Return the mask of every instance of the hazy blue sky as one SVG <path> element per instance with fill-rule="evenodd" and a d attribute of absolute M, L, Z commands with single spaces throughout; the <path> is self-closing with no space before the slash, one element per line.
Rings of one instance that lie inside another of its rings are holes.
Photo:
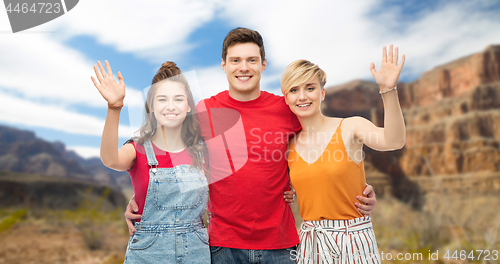
<path fill-rule="evenodd" d="M 192 81 L 197 100 L 227 89 L 227 83 L 220 65 L 222 40 L 229 30 L 239 26 L 248 27 L 259 31 L 264 37 L 268 67 L 263 74 L 262 89 L 279 94 L 279 79 L 286 65 L 296 59 L 305 58 L 319 64 L 328 74 L 328 85 L 336 85 L 355 79 L 372 79 L 368 66 L 372 61 L 379 67 L 382 46 L 392 44 L 399 46 L 402 53 L 406 54 L 407 60 L 402 76 L 402 81 L 411 81 L 437 65 L 483 50 L 489 44 L 500 44 L 500 0 L 420 1 L 369 0 L 361 1 L 272 1 L 268 0 L 240 1 L 202 0 L 122 1 L 86 0 L 80 2 L 74 9 L 61 17 L 37 27 L 15 34 L 9 33 L 10 25 L 5 11 L 0 11 L 0 124 L 36 131 L 38 137 L 51 141 L 59 140 L 85 157 L 97 156 L 107 106 L 89 78 L 93 73 L 92 65 L 98 60 L 109 60 L 114 72 L 121 71 L 125 79 L 129 101 L 122 112 L 120 136 L 123 141 L 130 137 L 140 121 L 140 115 L 128 115 L 140 112 L 140 91 L 147 89 L 156 70 L 167 60 L 175 61 Z"/>

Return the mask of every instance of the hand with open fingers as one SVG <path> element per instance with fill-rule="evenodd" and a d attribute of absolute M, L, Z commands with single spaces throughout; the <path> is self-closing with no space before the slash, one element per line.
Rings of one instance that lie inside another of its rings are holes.
<path fill-rule="evenodd" d="M 375 209 L 375 205 L 377 202 L 375 193 L 372 186 L 371 185 L 367 185 L 362 194 L 366 196 L 367 197 L 361 196 L 357 196 L 356 198 L 361 202 L 357 202 L 356 201 L 355 206 L 359 209 L 357 210 L 365 216 L 370 216 L 374 209 Z"/>
<path fill-rule="evenodd" d="M 132 197 L 132 198 L 127 206 L 126 210 L 124 214 L 129 231 L 129 233 L 131 236 L 135 234 L 135 229 L 134 224 L 136 220 L 141 219 L 142 215 L 137 214 L 138 210 L 138 207 L 134 197 Z"/>
<path fill-rule="evenodd" d="M 396 47 L 393 54 L 393 46 L 394 45 L 390 44 L 388 53 L 385 46 L 383 47 L 382 62 L 380 69 L 376 71 L 373 61 L 370 65 L 370 70 L 376 82 L 379 86 L 382 93 L 383 93 L 396 86 L 405 61 L 405 56 L 403 53 L 399 67 L 398 65 L 399 49 Z"/>
<path fill-rule="evenodd" d="M 91 79 L 98 90 L 103 97 L 108 103 L 109 107 L 117 108 L 122 107 L 125 95 L 125 86 L 124 82 L 123 77 L 119 71 L 117 74 L 119 82 L 114 79 L 112 71 L 109 63 L 106 59 L 105 61 L 107 72 L 104 69 L 100 61 L 97 61 L 98 66 L 94 65 L 93 67 L 96 75 L 97 80 L 91 75 Z"/>

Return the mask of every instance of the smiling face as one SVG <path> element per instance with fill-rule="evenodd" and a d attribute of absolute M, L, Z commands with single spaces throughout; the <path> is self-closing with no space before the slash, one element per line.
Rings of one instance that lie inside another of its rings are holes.
<path fill-rule="evenodd" d="M 293 87 L 286 93 L 285 97 L 285 101 L 290 108 L 292 112 L 296 114 L 300 118 L 304 118 L 312 116 L 321 112 L 320 108 L 321 104 L 325 97 L 325 91 L 320 82 L 319 77 L 316 76 L 305 83 L 298 86 Z"/>
<path fill-rule="evenodd" d="M 154 84 L 157 86 L 153 101 L 153 112 L 157 123 L 157 127 L 164 126 L 168 128 L 174 128 L 181 127 L 184 120 L 185 120 L 187 113 L 191 111 L 191 109 L 188 104 L 187 96 L 185 88 L 182 83 L 169 81 L 168 80 Z"/>
<path fill-rule="evenodd" d="M 265 69 L 267 62 L 266 60 L 262 61 L 260 54 L 260 50 L 258 45 L 254 43 L 238 43 L 228 47 L 227 52 L 226 61 L 221 60 L 221 66 L 226 74 L 229 85 L 229 94 L 235 99 L 244 101 L 256 99 L 260 94 L 260 82 L 261 74 Z"/>

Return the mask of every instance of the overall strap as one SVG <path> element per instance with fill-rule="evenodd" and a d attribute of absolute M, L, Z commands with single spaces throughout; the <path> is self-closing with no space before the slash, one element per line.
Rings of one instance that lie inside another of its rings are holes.
<path fill-rule="evenodd" d="M 154 150 L 152 144 L 150 140 L 146 141 L 145 141 L 143 145 L 145 150 L 148 162 L 148 165 L 151 167 L 157 167 L 158 163 L 158 162 L 155 156 Z"/>

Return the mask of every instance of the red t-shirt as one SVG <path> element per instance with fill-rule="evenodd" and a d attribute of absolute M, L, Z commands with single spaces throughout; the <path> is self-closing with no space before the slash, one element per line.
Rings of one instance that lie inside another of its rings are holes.
<path fill-rule="evenodd" d="M 300 124 L 285 102 L 283 97 L 263 91 L 257 99 L 246 102 L 240 102 L 230 97 L 227 90 L 200 102 L 197 106 L 202 135 L 206 142 L 209 151 L 210 181 L 209 189 L 210 193 L 209 210 L 211 217 L 209 224 L 209 233 L 210 245 L 244 249 L 279 249 L 291 247 L 299 243 L 294 218 L 290 207 L 283 199 L 284 192 L 290 189 L 286 155 L 288 139 L 300 130 Z"/>
<path fill-rule="evenodd" d="M 144 147 L 136 142 L 132 142 L 136 152 L 136 158 L 132 167 L 128 172 L 130 174 L 136 202 L 138 206 L 138 214 L 142 215 L 145 203 L 149 182 L 149 167 Z M 186 149 L 177 153 L 173 153 L 167 152 L 156 147 L 153 142 L 152 146 L 158 162 L 158 168 L 171 168 L 180 165 L 186 164 L 191 165 L 192 159 Z"/>

